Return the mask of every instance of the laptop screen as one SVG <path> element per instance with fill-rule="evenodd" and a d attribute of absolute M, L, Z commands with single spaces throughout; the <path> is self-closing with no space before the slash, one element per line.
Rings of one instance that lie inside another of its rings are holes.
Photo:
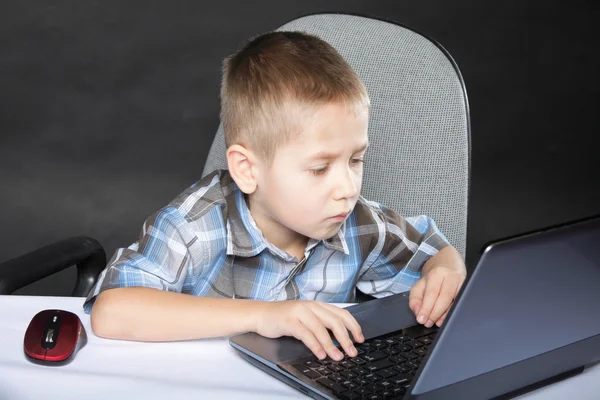
<path fill-rule="evenodd" d="M 423 393 L 474 377 L 567 345 L 600 334 L 600 220 L 597 219 L 504 242 L 489 248 L 482 257 L 469 283 L 438 336 L 438 340 L 413 389 L 413 393 Z"/>

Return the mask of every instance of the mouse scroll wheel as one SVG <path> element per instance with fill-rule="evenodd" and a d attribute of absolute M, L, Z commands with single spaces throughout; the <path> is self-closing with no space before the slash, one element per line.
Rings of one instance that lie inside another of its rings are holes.
<path fill-rule="evenodd" d="M 45 339 L 46 343 L 53 343 L 54 341 L 55 334 L 55 330 L 53 329 L 49 329 L 47 332 L 46 337 Z"/>

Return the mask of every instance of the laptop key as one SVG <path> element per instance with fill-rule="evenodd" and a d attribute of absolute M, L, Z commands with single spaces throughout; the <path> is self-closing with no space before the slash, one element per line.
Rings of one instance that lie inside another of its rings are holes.
<path fill-rule="evenodd" d="M 407 373 L 412 370 L 410 368 L 405 366 L 406 365 L 397 365 L 392 368 L 394 369 L 400 373 L 403 374 L 403 373 Z"/>
<path fill-rule="evenodd" d="M 410 375 L 406 375 L 402 374 L 404 375 L 399 375 L 395 377 L 391 378 L 391 382 L 396 385 L 398 386 L 400 385 L 404 385 L 411 382 L 412 377 L 408 376 Z"/>
<path fill-rule="evenodd" d="M 344 367 L 339 365 L 340 364 L 332 364 L 327 367 L 327 368 L 331 370 L 333 372 L 340 372 L 345 370 L 345 368 Z"/>
<path fill-rule="evenodd" d="M 327 378 L 323 377 L 323 378 L 318 379 L 315 381 L 326 387 L 332 390 L 333 392 L 338 393 L 346 391 L 346 389 L 337 383 Z"/>
<path fill-rule="evenodd" d="M 351 358 L 353 359 L 349 360 L 357 365 L 362 365 L 366 363 L 367 361 L 357 356 L 358 357 Z"/>
<path fill-rule="evenodd" d="M 356 367 L 348 370 L 356 375 L 360 375 L 369 374 L 370 372 L 365 369 L 361 367 Z"/>
<path fill-rule="evenodd" d="M 304 365 L 309 368 L 316 368 L 321 367 L 321 364 L 316 361 L 311 360 L 307 360 L 309 361 L 304 362 Z"/>
<path fill-rule="evenodd" d="M 374 372 L 378 370 L 390 367 L 394 365 L 392 362 L 387 359 L 381 359 L 383 360 L 376 361 L 372 363 L 365 366 L 365 370 L 366 369 L 371 372 Z"/>
<path fill-rule="evenodd" d="M 315 369 L 315 370 L 322 375 L 328 375 L 332 373 L 332 371 L 326 367 L 322 367 Z"/>
<path fill-rule="evenodd" d="M 345 387 L 349 390 L 351 390 L 355 389 L 359 387 L 359 384 L 355 383 L 356 382 L 350 381 L 349 380 L 341 383 L 341 385 Z"/>
<path fill-rule="evenodd" d="M 332 374 L 327 377 L 327 378 L 336 382 L 339 383 L 346 381 L 346 378 L 338 374 Z"/>
<path fill-rule="evenodd" d="M 368 388 L 366 387 L 361 387 L 354 390 L 355 392 L 361 394 L 362 396 L 366 396 L 374 393 Z"/>
<path fill-rule="evenodd" d="M 373 392 L 377 392 L 379 391 L 381 387 L 376 383 L 371 383 L 368 385 L 364 386 Z"/>
<path fill-rule="evenodd" d="M 359 385 L 362 386 L 365 386 L 371 384 L 371 381 L 368 381 L 364 379 L 360 378 L 360 379 L 354 381 Z"/>
<path fill-rule="evenodd" d="M 341 372 L 340 371 L 340 375 L 345 377 L 347 379 L 352 379 L 358 376 L 357 374 L 351 372 L 351 371 L 346 370 Z"/>
<path fill-rule="evenodd" d="M 394 385 L 391 381 L 382 381 L 376 384 L 376 386 L 377 390 L 380 391 L 386 390 L 391 388 L 395 386 Z"/>
<path fill-rule="evenodd" d="M 364 379 L 369 381 L 372 382 L 376 382 L 382 380 L 382 378 L 374 373 L 370 373 L 372 374 L 368 374 L 363 377 Z"/>
<path fill-rule="evenodd" d="M 386 379 L 393 376 L 397 374 L 393 369 L 389 368 L 387 369 L 385 369 L 377 371 L 376 374 L 385 379 Z"/>
<path fill-rule="evenodd" d="M 388 347 L 390 348 L 381 349 L 381 352 L 386 354 L 387 356 L 391 356 L 395 355 L 399 353 L 399 351 L 393 347 Z"/>
<path fill-rule="evenodd" d="M 362 356 L 363 359 L 367 361 L 371 362 L 386 358 L 387 356 L 386 354 L 379 351 L 376 351 L 369 353 Z"/>
<path fill-rule="evenodd" d="M 355 392 L 351 392 L 347 391 L 349 392 L 344 392 L 339 394 L 340 399 L 345 400 L 349 400 L 362 399 L 362 395 Z"/>
<path fill-rule="evenodd" d="M 354 346 L 358 349 L 365 351 L 365 352 L 369 352 L 371 350 L 371 346 L 370 342 L 365 342 L 356 346 Z"/>
<path fill-rule="evenodd" d="M 400 343 L 407 341 L 413 340 L 412 339 L 412 338 L 406 335 L 395 335 L 397 336 L 393 336 L 393 339 Z"/>
<path fill-rule="evenodd" d="M 402 354 L 398 354 L 390 357 L 389 356 L 389 360 L 396 364 L 401 364 L 409 360 Z"/>
<path fill-rule="evenodd" d="M 433 339 L 428 336 L 424 337 L 422 337 L 417 340 L 425 345 L 428 345 L 432 343 Z"/>
<path fill-rule="evenodd" d="M 402 345 L 396 346 L 396 349 L 402 353 L 405 353 L 410 351 L 414 348 L 407 343 L 403 343 Z"/>
<path fill-rule="evenodd" d="M 414 360 L 420 357 L 420 355 L 415 353 L 414 351 L 412 352 L 403 353 L 403 357 L 405 357 L 409 360 Z"/>
<path fill-rule="evenodd" d="M 427 349 L 425 348 L 420 348 L 413 350 L 413 352 L 421 356 L 425 356 L 427 353 Z"/>
<path fill-rule="evenodd" d="M 298 364 L 293 366 L 295 369 L 301 372 L 305 375 L 312 379 L 315 379 L 321 377 L 322 375 L 317 372 L 316 372 L 302 364 Z"/>

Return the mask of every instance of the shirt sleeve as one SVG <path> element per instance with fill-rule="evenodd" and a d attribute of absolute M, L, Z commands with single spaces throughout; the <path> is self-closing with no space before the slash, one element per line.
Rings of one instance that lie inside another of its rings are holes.
<path fill-rule="evenodd" d="M 425 215 L 404 218 L 392 210 L 376 203 L 371 202 L 377 214 L 379 235 L 378 241 L 359 273 L 357 288 L 363 293 L 377 297 L 384 297 L 389 295 L 408 291 L 421 276 L 421 270 L 426 261 L 440 250 L 450 244 L 438 228 L 434 220 Z"/>
<path fill-rule="evenodd" d="M 118 249 L 100 275 L 98 281 L 84 302 L 84 311 L 89 313 L 97 296 L 101 292 L 112 288 L 133 287 L 146 287 L 176 292 L 181 292 L 189 270 L 193 268 L 188 245 L 194 240 L 186 231 L 186 220 L 175 207 L 167 207 L 154 214 L 145 221 L 141 232 L 139 241 L 126 248 Z"/>

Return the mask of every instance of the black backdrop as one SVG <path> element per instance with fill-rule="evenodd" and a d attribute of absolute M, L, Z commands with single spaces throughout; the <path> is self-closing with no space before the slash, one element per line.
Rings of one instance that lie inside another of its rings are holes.
<path fill-rule="evenodd" d="M 353 0 L 324 0 L 239 2 L 76 0 L 69 1 L 3 0 L 0 5 L 0 262 L 69 236 L 88 235 L 100 240 L 110 258 L 116 248 L 134 242 L 144 219 L 198 178 L 218 123 L 218 92 L 221 60 L 240 46 L 249 37 L 273 29 L 298 16 L 323 11 L 349 12 L 395 20 L 435 38 L 454 56 L 465 78 L 471 109 L 472 133 L 472 178 L 469 221 L 467 263 L 471 269 L 478 259 L 481 246 L 491 240 L 600 213 L 599 179 L 600 163 L 595 139 L 598 129 L 598 61 L 596 45 L 598 9 L 594 2 L 425 0 L 416 2 Z M 75 275 L 72 268 L 20 293 L 68 295 Z"/>

